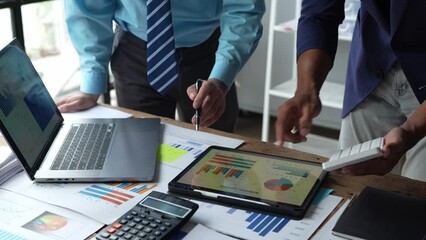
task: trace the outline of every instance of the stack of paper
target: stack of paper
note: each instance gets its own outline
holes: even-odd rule
[[[0,146],[0,185],[19,172],[23,170],[22,167],[8,146]]]

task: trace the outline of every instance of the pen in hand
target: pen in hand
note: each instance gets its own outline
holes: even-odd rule
[[[201,105],[199,108],[195,109],[195,117],[196,127],[196,131],[199,131],[200,123],[201,107]],[[200,90],[202,84],[202,80],[200,79],[199,78],[196,82],[195,86],[197,91],[198,94],[199,88]]]

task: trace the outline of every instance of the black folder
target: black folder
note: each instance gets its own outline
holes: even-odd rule
[[[426,239],[426,199],[419,198],[389,191],[382,190],[367,186],[356,199],[354,199],[339,219],[333,229],[333,234],[350,239],[385,239],[389,240],[396,239],[402,239],[421,240]]]

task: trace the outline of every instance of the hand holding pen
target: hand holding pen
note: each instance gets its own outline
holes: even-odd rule
[[[226,103],[226,95],[228,90],[225,84],[216,79],[212,79],[204,80],[199,79],[192,85],[187,88],[187,93],[189,97],[193,102],[193,107],[196,111],[191,121],[195,126],[196,124],[196,129],[200,129],[200,127],[208,127],[216,122],[220,118],[223,113],[225,109]],[[202,113],[200,112],[202,107]]]
[[[200,107],[195,109],[195,113],[196,131],[199,131],[200,124],[201,110],[201,105]],[[195,86],[197,91],[197,94],[200,89],[202,84],[202,80],[200,79],[199,78],[196,82]]]

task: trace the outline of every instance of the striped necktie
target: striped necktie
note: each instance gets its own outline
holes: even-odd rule
[[[174,85],[178,79],[178,73],[176,61],[174,39],[171,13],[170,0],[147,0],[147,53],[148,81],[153,88],[163,95],[167,93]]]

